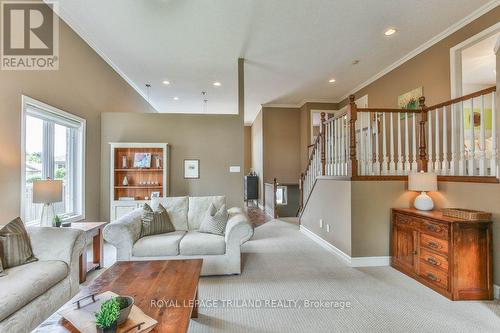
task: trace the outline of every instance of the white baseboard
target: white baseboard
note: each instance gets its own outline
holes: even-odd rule
[[[500,286],[494,284],[493,287],[493,295],[495,299],[500,300]]]
[[[330,252],[341,258],[347,264],[352,267],[363,267],[384,266],[388,266],[390,261],[390,257],[386,256],[368,257],[352,257],[342,251],[313,232],[302,225],[300,225],[300,231],[321,246]]]

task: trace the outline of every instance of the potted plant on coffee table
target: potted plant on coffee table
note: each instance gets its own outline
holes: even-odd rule
[[[95,314],[96,318],[96,325],[98,333],[115,333],[117,329],[117,322],[120,315],[120,306],[118,301],[114,297],[113,299],[106,301],[101,304],[100,311]]]

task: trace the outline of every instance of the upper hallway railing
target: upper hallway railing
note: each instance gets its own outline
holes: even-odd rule
[[[403,179],[409,172],[422,170],[436,172],[441,180],[477,182],[498,182],[498,168],[497,119],[495,104],[496,86],[428,107],[423,96],[418,100],[418,109],[360,108],[356,106],[354,95],[349,96],[349,103],[346,110],[328,119],[321,115],[321,131],[313,145],[307,168],[300,178],[303,204],[307,201],[317,176],[339,176],[343,179],[362,180],[384,180]]]

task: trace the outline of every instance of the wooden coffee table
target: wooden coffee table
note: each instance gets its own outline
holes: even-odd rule
[[[75,307],[74,302],[81,297],[96,293],[111,291],[117,294],[132,296],[135,300],[135,304],[145,313],[159,322],[152,332],[173,333],[187,332],[190,319],[198,317],[197,290],[202,264],[202,259],[186,260],[137,261],[123,262],[117,262],[98,277],[87,287],[83,287],[77,295],[62,307]],[[74,327],[57,313],[55,313],[33,331],[39,333],[46,333],[79,332]],[[174,303],[181,306],[170,306]]]

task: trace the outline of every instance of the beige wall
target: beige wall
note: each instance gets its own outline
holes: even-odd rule
[[[263,116],[263,166],[264,182],[272,183],[273,178],[277,178],[278,182],[285,183],[298,183],[300,172],[300,110],[297,108],[268,108],[264,107],[262,110]]]
[[[60,65],[58,71],[0,71],[0,150],[0,185],[3,195],[0,205],[0,224],[20,215],[21,162],[21,95],[26,95],[83,118],[87,120],[86,145],[86,220],[99,220],[99,195],[100,159],[100,112],[148,112],[153,111],[144,100],[76,34],[60,19]]]
[[[263,195],[264,191],[263,182],[263,132],[262,109],[258,114],[253,123],[251,127],[251,156],[252,168],[256,173],[259,178],[259,186],[258,190],[259,198],[258,200],[259,204],[263,205]]]
[[[109,174],[110,142],[161,142],[170,144],[170,173],[169,178],[171,187],[169,195],[174,196],[190,195],[194,196],[213,195],[225,195],[229,207],[237,206],[242,207],[243,200],[243,118],[237,115],[207,115],[161,114],[103,113],[102,118],[101,143],[101,215],[105,220],[109,215]],[[183,159],[200,159],[200,179],[184,179]],[[228,168],[233,165],[242,167],[241,173],[230,173]]]
[[[245,175],[249,174],[250,170],[252,167],[252,143],[251,126],[245,126],[244,129],[244,166],[243,170]]]
[[[301,224],[314,233],[327,241],[345,253],[351,256],[352,252],[351,235],[351,181],[340,181],[328,179],[318,179],[309,201],[301,217]],[[320,228],[319,219],[323,219],[323,228]],[[330,232],[326,231],[326,224],[330,224]]]

